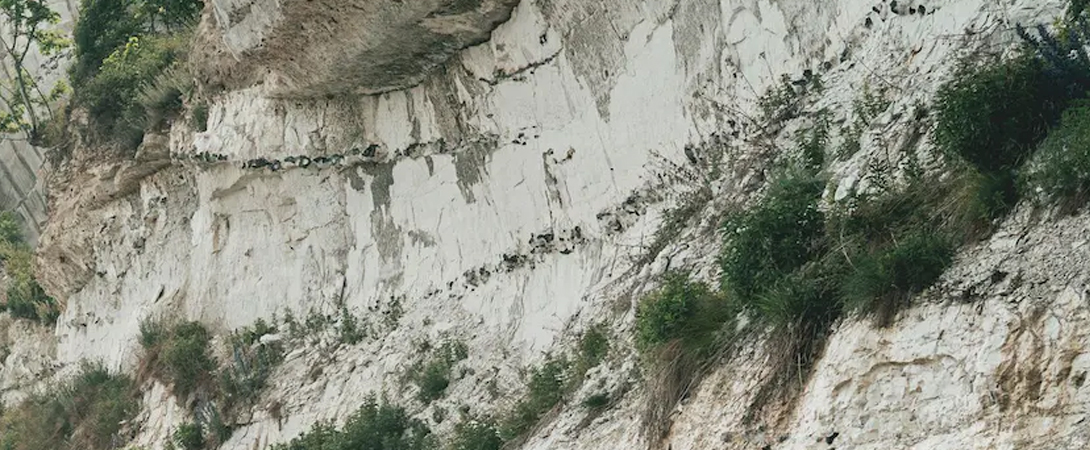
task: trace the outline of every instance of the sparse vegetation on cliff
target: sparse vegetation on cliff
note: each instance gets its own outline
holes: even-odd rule
[[[10,212],[2,212],[0,216],[0,260],[7,275],[6,301],[0,308],[7,311],[14,317],[36,321],[52,325],[60,315],[60,307],[54,299],[46,294],[35,278],[33,264],[33,250],[24,242],[16,216]]]
[[[503,445],[503,441],[496,430],[495,424],[487,420],[480,420],[472,418],[468,418],[455,426],[453,439],[451,445],[451,450],[497,450],[501,449]]]
[[[427,404],[442,397],[451,381],[453,368],[456,363],[466,358],[468,349],[465,344],[457,341],[451,341],[445,343],[437,349],[435,354],[425,363],[418,363],[412,369],[411,379],[418,387],[417,398],[423,403]]]
[[[111,373],[100,365],[85,364],[77,375],[68,382],[31,396],[23,402],[0,413],[0,448],[11,450],[38,450],[45,449],[68,450],[105,450],[119,447],[129,438],[122,433],[123,423],[133,418],[139,410],[138,397],[131,380],[125,376]]]
[[[221,369],[219,377],[219,387],[224,397],[225,406],[232,407],[236,405],[250,406],[257,398],[265,387],[267,381],[273,370],[283,359],[283,344],[278,340],[261,341],[262,336],[278,336],[278,328],[260,319],[253,325],[232,333],[228,339],[230,346],[230,359]]]
[[[178,398],[185,398],[199,388],[206,388],[213,381],[216,362],[212,357],[209,348],[211,334],[198,322],[185,322],[165,329],[160,325],[143,325],[141,342],[145,349],[145,364],[153,375],[172,385],[172,391]]]
[[[1021,175],[1022,186],[1028,196],[1037,197],[1049,202],[1063,202],[1068,206],[1075,206],[1085,203],[1090,185],[1090,104],[1081,104],[1066,111],[1060,125],[1049,133],[1039,149],[1028,162]]]
[[[199,322],[183,322],[171,325],[158,320],[145,320],[140,325],[139,342],[144,349],[142,361],[141,377],[155,377],[168,385],[179,402],[199,408],[195,415],[203,419],[180,431],[182,437],[193,435],[195,429],[200,436],[201,448],[214,448],[229,437],[235,424],[223,420],[232,418],[239,408],[251,407],[263,391],[270,374],[282,360],[283,347],[275,324],[259,320],[254,325],[237,330],[228,336],[230,355],[227,361],[218,361],[213,357],[211,333]],[[193,442],[193,438],[187,437],[182,441]],[[175,446],[187,447],[180,442],[175,442]],[[195,403],[189,402],[193,398],[200,399]]]
[[[437,448],[437,440],[425,423],[410,417],[403,408],[389,404],[381,404],[372,396],[356,412],[352,414],[339,430],[330,423],[318,423],[307,432],[287,443],[273,446],[273,450],[423,450]]]

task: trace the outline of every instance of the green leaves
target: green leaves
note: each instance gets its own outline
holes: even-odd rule
[[[6,134],[23,133],[28,140],[37,137],[45,121],[52,117],[50,102],[56,100],[44,94],[54,88],[40,86],[42,78],[31,73],[25,66],[28,54],[35,52],[47,57],[57,55],[71,46],[62,31],[53,27],[60,22],[60,15],[49,8],[45,2],[30,0],[0,0],[0,21],[3,25],[3,59],[6,66],[0,84],[0,107],[6,110],[0,117],[0,131]]]
[[[1045,135],[1048,128],[1058,117],[1066,101],[1065,90],[1051,79],[1039,59],[1027,55],[1004,61],[990,61],[984,64],[967,64],[957,72],[951,80],[940,88],[936,96],[936,124],[933,139],[938,148],[949,155],[963,159],[982,171],[988,173],[1011,170],[1019,165]]]
[[[723,271],[723,284],[735,296],[744,303],[750,301],[765,287],[773,285],[779,279],[798,268],[818,254],[821,234],[824,226],[824,217],[817,207],[824,184],[820,179],[805,173],[790,173],[777,179],[763,199],[746,213],[728,220],[724,228],[728,244],[720,258]]]
[[[403,408],[387,404],[381,405],[372,396],[348,419],[342,429],[338,430],[328,423],[318,423],[309,431],[288,443],[272,446],[273,450],[422,450],[436,448],[435,438],[428,427],[421,421],[410,418]]]

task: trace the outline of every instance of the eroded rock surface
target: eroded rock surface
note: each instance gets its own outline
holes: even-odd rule
[[[291,0],[274,2],[247,0],[216,0],[210,2],[211,20],[206,23],[207,46],[200,49],[193,67],[203,71],[207,82],[235,87],[256,81],[264,81],[275,95],[291,97],[318,97],[360,93],[369,94],[405,88],[415,85],[464,48],[487,40],[495,27],[507,20],[518,0],[415,0],[411,1],[339,0]]]

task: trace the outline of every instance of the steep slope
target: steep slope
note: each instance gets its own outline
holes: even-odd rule
[[[613,449],[659,444],[645,433],[646,379],[630,340],[636,301],[667,269],[692,268],[696,276],[714,280],[718,219],[756,193],[807,117],[762,129],[755,100],[784,75],[795,81],[817,72],[826,88],[807,97],[806,113],[827,108],[834,123],[845,119],[866,85],[888,90],[893,101],[865,133],[861,151],[831,165],[830,199],[841,199],[870,182],[864,176],[875,161],[895,166],[909,153],[934,160],[910,108],[929,99],[960,54],[1013,43],[1012,24],[1047,22],[1060,13],[1062,2],[960,0],[894,5],[864,1],[526,1],[464,2],[444,24],[460,31],[404,35],[451,5],[437,1],[377,7],[359,0],[361,20],[346,20],[318,33],[306,32],[318,6],[291,1],[259,6],[213,1],[194,49],[205,82],[226,88],[213,98],[207,132],[196,132],[177,122],[168,135],[149,137],[135,160],[104,160],[86,145],[50,175],[50,219],[39,244],[42,285],[67,306],[56,328],[57,360],[70,369],[86,358],[126,372],[138,368],[140,321],[157,317],[198,319],[220,335],[263,319],[328,315],[329,326],[288,342],[287,354],[251,411],[232,419],[238,426],[221,449],[251,449],[289,440],[319,420],[343,418],[374,392],[397,400],[446,435],[455,422],[435,420],[438,409],[481,415],[504,411],[523,389],[521,372],[567,347],[590,325],[606,323],[614,348],[604,364],[592,370],[570,404],[549,414],[523,448]],[[799,395],[758,406],[770,356],[757,330],[678,407],[664,448],[1080,448],[1088,437],[1074,425],[1084,420],[1085,336],[1085,216],[1040,222],[1021,210],[993,238],[960,254],[956,266],[888,329],[852,318],[837,325],[814,372]],[[467,343],[464,376],[453,380],[444,398],[424,406],[405,377],[426,354],[420,344]],[[158,449],[191,413],[156,382],[149,382],[135,444]],[[345,312],[360,317],[365,337],[353,345],[337,340]],[[584,410],[578,401],[600,391],[623,396],[604,412]],[[656,234],[677,205],[696,211],[688,221]],[[424,50],[430,67],[406,65]],[[194,157],[207,152],[225,157],[217,163]],[[331,58],[342,47],[349,58]]]

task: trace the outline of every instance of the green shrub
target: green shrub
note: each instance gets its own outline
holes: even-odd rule
[[[876,311],[889,311],[909,296],[919,292],[931,285],[952,262],[955,246],[940,232],[929,232],[921,231],[904,237],[887,248],[863,254],[853,260],[853,269],[843,282],[843,300],[846,306],[853,309],[871,312]]]
[[[56,301],[46,294],[35,278],[33,266],[33,250],[24,242],[19,220],[15,214],[9,211],[0,213],[0,260],[8,277],[8,285],[6,289],[7,302],[0,306],[14,317],[53,324],[59,316],[60,308]]]
[[[1058,119],[1067,101],[1065,88],[1052,80],[1039,59],[1027,54],[1006,60],[988,60],[981,64],[967,63],[956,72],[951,80],[942,85],[937,93],[935,102],[936,122],[933,138],[937,147],[948,155],[962,158],[986,173],[1013,170],[1024,160],[1045,135],[1048,127]]]
[[[258,342],[262,336],[273,334],[277,334],[278,330],[277,326],[270,324],[263,319],[257,319],[254,324],[237,331],[235,335],[242,345],[250,346]]]
[[[60,315],[60,307],[55,300],[46,294],[35,278],[33,264],[33,252],[27,245],[21,242],[1,241],[0,246],[0,259],[8,276],[7,301],[3,306],[13,317],[37,321],[47,324],[53,324]]]
[[[1085,200],[1090,183],[1090,103],[1081,103],[1065,112],[1059,126],[1051,130],[1039,149],[1029,161],[1021,174],[1021,184],[1028,194],[1053,202],[1070,199],[1080,202]]]
[[[799,150],[802,161],[802,166],[806,169],[812,171],[820,170],[825,164],[825,154],[830,135],[829,129],[830,125],[828,112],[823,110],[815,114],[814,123],[810,128],[800,130],[796,137],[796,143]]]
[[[886,99],[885,92],[873,90],[869,85],[865,85],[861,97],[854,99],[852,103],[852,111],[854,118],[850,123],[842,128],[841,133],[843,140],[841,145],[837,152],[837,156],[844,158],[852,155],[860,150],[862,136],[870,125],[872,120],[887,109],[891,102]]]
[[[831,215],[828,232],[830,241],[835,241],[842,256],[841,279],[837,282],[842,305],[851,310],[879,314],[884,321],[890,319],[899,306],[906,304],[909,297],[931,285],[952,262],[956,247],[975,238],[988,225],[990,217],[985,192],[991,188],[987,178],[971,168],[965,168],[966,173],[944,180],[914,182],[901,189],[890,191],[878,196],[865,196],[858,199],[848,212]]]
[[[442,397],[450,383],[450,368],[442,361],[434,360],[423,367],[423,372],[416,376],[416,382],[420,390],[417,395],[418,399],[426,404]]]
[[[366,336],[358,318],[350,312],[347,308],[342,306],[340,310],[340,314],[341,318],[337,328],[338,336],[340,342],[347,345],[355,345],[362,341]],[[310,323],[310,318],[308,317],[307,322]]]
[[[312,308],[307,315],[298,334],[299,336],[308,335],[315,335],[325,330],[332,320],[330,316],[325,315],[317,310]],[[358,330],[356,323],[356,318],[350,314],[343,306],[340,312],[342,320],[351,321],[353,325],[347,328],[349,332],[339,336],[342,343],[346,343],[349,339],[349,337],[355,335]]]
[[[609,338],[604,325],[599,324],[589,328],[580,339],[578,352],[580,365],[584,366],[588,369],[597,366],[607,355],[610,349]]]
[[[74,30],[75,60],[70,75],[77,105],[86,107],[92,119],[96,138],[114,143],[124,150],[135,150],[141,142],[145,128],[161,128],[182,109],[184,99],[192,91],[193,81],[185,69],[184,63],[191,35],[186,29],[195,22],[203,6],[202,0],[82,0],[78,22]]]
[[[139,403],[134,394],[134,386],[130,379],[122,375],[111,374],[99,364],[83,364],[80,372],[71,380],[46,394],[33,395],[20,405],[4,410],[0,417],[0,447],[9,450],[70,449],[106,449],[118,445],[121,423],[134,417],[139,411]]]
[[[6,309],[13,317],[37,321],[50,325],[55,323],[60,313],[59,307],[53,298],[48,296],[30,273],[32,268],[20,268],[15,264],[10,264],[12,260],[7,260],[7,268],[17,268],[11,271],[17,274],[9,279],[9,283],[6,291],[7,297]]]
[[[792,81],[788,75],[784,74],[777,85],[772,86],[757,100],[758,106],[764,121],[774,123],[789,119],[797,116],[801,107],[803,93],[812,92],[819,92],[823,90],[824,86],[820,76],[815,74],[804,80],[802,84],[798,86]]]
[[[761,201],[746,213],[728,219],[725,228],[727,244],[721,256],[722,282],[724,289],[744,304],[750,304],[765,287],[774,285],[780,279],[797,269],[820,253],[824,216],[818,208],[818,201],[824,188],[824,183],[815,177],[804,173],[786,173],[774,181],[768,192]]]
[[[456,341],[444,343],[438,350],[436,354],[424,366],[416,365],[412,378],[420,389],[416,397],[421,401],[426,404],[442,397],[450,383],[452,367],[459,361],[463,360],[468,356],[466,344]]]
[[[563,397],[565,390],[565,374],[569,367],[567,359],[549,357],[543,365],[532,373],[527,393],[501,421],[498,428],[500,437],[505,441],[509,441],[523,435],[534,427],[546,413],[559,404]]]
[[[481,421],[473,419],[468,419],[459,423],[455,426],[453,439],[450,446],[451,450],[499,450],[503,445],[503,441],[501,440],[494,424],[489,421]]]
[[[86,106],[94,121],[99,138],[110,138],[125,148],[134,149],[139,143],[148,124],[148,113],[139,101],[142,92],[176,62],[184,58],[188,35],[164,37],[133,37],[122,47],[115,50],[105,59],[96,75],[76,90],[77,101]],[[175,100],[166,95],[167,100],[155,99],[169,104]],[[144,100],[151,102],[152,95]]]
[[[140,333],[139,342],[145,350],[150,349],[161,343],[167,331],[161,321],[148,318],[146,318],[140,321],[139,328]]]
[[[807,323],[824,323],[836,318],[838,310],[835,297],[830,299],[824,279],[816,266],[809,266],[783,277],[757,295],[752,304],[759,317],[775,325],[789,326]]]
[[[974,212],[978,220],[987,220],[1001,217],[1014,208],[1019,199],[1014,172],[1003,171],[995,173],[976,173],[973,182],[973,196],[968,201],[969,212]]]
[[[146,118],[145,122],[148,127],[155,128],[161,128],[167,125],[169,120],[174,118],[184,109],[184,99],[191,95],[194,87],[193,80],[185,68],[177,62],[175,62],[158,75],[137,94],[137,102],[144,111]]]
[[[24,242],[22,230],[21,221],[16,214],[10,211],[4,211],[0,213],[0,242],[4,242],[12,244]]]
[[[688,281],[686,274],[671,273],[666,276],[664,285],[657,291],[644,298],[640,303],[637,310],[637,344],[645,350],[675,339],[690,339],[701,335],[708,331],[708,319],[714,317],[716,298],[704,283]]]
[[[180,398],[184,398],[206,383],[212,380],[212,375],[216,368],[216,364],[209,352],[210,335],[203,325],[198,322],[185,322],[174,327],[162,344],[159,357],[168,380],[173,383],[173,393]]]
[[[880,264],[888,274],[891,281],[891,287],[909,293],[916,293],[931,285],[953,261],[954,247],[946,237],[940,232],[924,230],[918,233],[911,234],[898,242],[880,257]]]
[[[136,17],[144,20],[152,30],[163,28],[169,30],[187,27],[195,23],[199,17],[204,3],[200,0],[142,0],[138,5],[135,12]]]
[[[201,101],[194,106],[191,115],[190,127],[199,132],[207,131],[209,116],[209,104],[205,101]]]
[[[409,417],[403,408],[389,405],[379,405],[372,396],[348,419],[341,430],[337,430],[331,424],[320,423],[304,434],[288,443],[272,446],[273,450],[418,450],[436,448],[435,438],[424,423]]]
[[[605,393],[598,393],[587,397],[582,403],[582,407],[589,409],[594,410],[603,408],[609,405],[610,401],[611,401],[609,395]]]
[[[204,448],[205,444],[202,427],[196,423],[186,423],[179,426],[173,433],[173,443],[181,450],[200,450]]]

